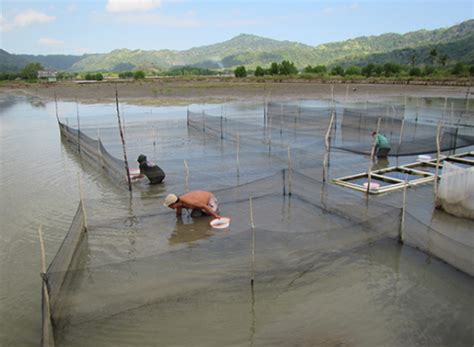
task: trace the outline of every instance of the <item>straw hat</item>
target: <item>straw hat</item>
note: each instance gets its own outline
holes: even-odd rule
[[[178,197],[174,194],[169,194],[165,199],[164,203],[162,204],[166,207],[168,207],[172,204],[176,203],[178,201]]]

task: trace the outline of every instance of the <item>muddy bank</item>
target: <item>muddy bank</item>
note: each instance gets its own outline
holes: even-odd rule
[[[9,83],[0,86],[0,92],[28,95],[46,99],[53,99],[56,94],[58,100],[70,101],[75,100],[85,103],[99,103],[112,102],[115,98],[115,87],[118,90],[120,101],[140,105],[185,105],[195,103],[219,103],[229,101],[251,101],[268,100],[311,99],[331,98],[333,94],[336,99],[352,101],[363,100],[375,100],[383,98],[401,96],[454,97],[463,98],[467,95],[469,87],[463,86],[416,85],[412,84],[336,83],[328,83],[301,81],[267,81],[263,82],[216,79],[194,80],[180,80],[157,79],[143,81],[109,82],[80,83],[69,81],[63,81],[51,84],[44,83],[26,84]]]

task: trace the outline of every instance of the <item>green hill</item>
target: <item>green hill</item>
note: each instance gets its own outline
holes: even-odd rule
[[[363,65],[369,62],[379,63],[392,62],[402,64],[409,64],[414,53],[418,64],[429,62],[429,50],[436,48],[440,57],[445,54],[448,58],[447,63],[452,65],[456,62],[472,63],[474,54],[473,42],[474,28],[474,20],[469,20],[451,27],[432,30],[421,30],[402,34],[388,33],[377,36],[365,36],[343,41],[324,44],[315,47],[291,41],[282,41],[246,34],[239,35],[227,41],[181,51],[171,50],[139,50],[117,49],[105,54],[90,54],[81,56],[59,55],[38,56],[26,55],[12,55],[0,49],[0,67],[11,66],[13,60],[17,59],[15,66],[23,66],[29,62],[39,62],[46,67],[59,70],[78,71],[123,71],[137,69],[155,70],[159,71],[181,66],[190,66],[213,69],[232,69],[242,64],[251,69],[257,66],[268,66],[274,61],[291,60],[300,69],[308,65],[332,65],[336,64],[349,65]]]

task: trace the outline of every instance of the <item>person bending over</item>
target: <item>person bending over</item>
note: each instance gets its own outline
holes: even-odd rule
[[[212,193],[205,191],[192,191],[179,196],[179,197],[174,194],[169,194],[165,199],[163,205],[172,209],[176,209],[176,215],[180,216],[183,208],[192,210],[191,217],[198,217],[204,215],[208,216],[212,216],[215,218],[220,218],[218,207],[218,203],[216,197]]]
[[[373,130],[372,135],[374,137],[375,145],[375,150],[374,154],[375,154],[377,158],[387,158],[389,152],[391,148],[389,143],[386,137],[383,135],[374,131]]]
[[[137,160],[139,164],[140,171],[140,175],[139,178],[141,178],[145,176],[149,179],[151,185],[152,184],[157,184],[162,183],[165,177],[165,174],[163,170],[159,167],[158,166],[147,161],[147,157],[145,155],[141,154],[138,158]]]

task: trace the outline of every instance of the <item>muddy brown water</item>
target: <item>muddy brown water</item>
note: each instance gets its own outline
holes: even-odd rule
[[[263,230],[257,238],[260,248],[264,242],[273,247],[257,256],[259,276],[252,291],[248,279],[249,248],[239,247],[252,239],[245,226],[249,221],[233,221],[234,229],[219,233],[209,227],[208,220],[193,220],[187,216],[180,222],[160,205],[160,201],[167,192],[182,186],[182,181],[159,187],[143,186],[129,201],[126,191],[115,186],[61,143],[55,116],[54,103],[2,95],[0,107],[1,174],[0,293],[0,345],[37,345],[40,339],[41,325],[40,277],[41,261],[37,229],[42,224],[45,240],[47,263],[52,259],[69,226],[78,203],[78,171],[81,178],[83,192],[93,209],[90,217],[95,223],[95,232],[89,235],[89,262],[91,269],[74,299],[98,301],[101,295],[116,295],[117,304],[152,288],[161,290],[150,303],[103,317],[93,308],[87,316],[86,308],[75,305],[77,317],[88,317],[66,329],[60,340],[63,346],[114,346],[179,345],[187,346],[258,345],[345,345],[364,346],[387,345],[472,345],[473,278],[447,264],[411,247],[401,246],[391,238],[380,239],[332,254],[330,249],[301,254],[296,250],[289,252],[286,225],[292,225],[291,220],[302,221],[313,211],[300,201],[283,199],[256,202],[257,220],[269,219],[265,224],[284,238],[280,239]],[[332,158],[330,176],[335,177],[366,171],[367,164],[354,160],[347,162],[347,154],[335,152]],[[233,174],[215,181],[215,177],[205,171],[197,175],[206,188],[235,185],[238,181]],[[80,105],[80,113],[84,118],[102,114],[113,114],[113,105]],[[165,121],[185,116],[186,108],[175,107],[154,112]],[[279,168],[270,163],[263,174],[249,165],[247,180],[257,179]],[[149,265],[160,267],[156,273],[165,277],[134,282],[142,271],[153,271]],[[446,225],[444,219],[420,208],[419,218]],[[73,118],[77,107],[73,103],[60,103],[60,110]],[[106,284],[100,281],[113,276],[116,270],[129,281]],[[430,188],[420,188],[411,198],[430,196]],[[247,205],[240,201],[234,208],[243,215],[247,213]],[[321,218],[328,227],[335,221],[321,213]],[[94,281],[111,292],[94,291]],[[303,223],[299,229],[309,233],[313,225]],[[129,110],[144,114],[149,108],[137,107]],[[326,232],[324,240],[338,243]],[[138,260],[157,258],[156,262],[145,263]],[[224,204],[222,208],[232,211],[233,204]],[[277,210],[268,210],[268,206],[275,206],[279,200]],[[302,270],[297,264],[306,258]],[[305,239],[301,238],[300,248],[304,249]],[[196,260],[196,267],[186,260]],[[409,163],[416,158],[404,158]]]

